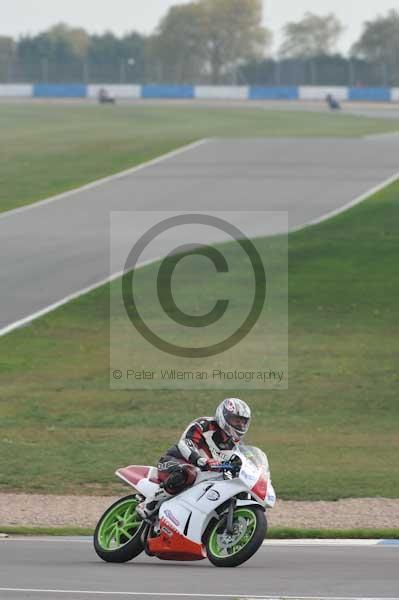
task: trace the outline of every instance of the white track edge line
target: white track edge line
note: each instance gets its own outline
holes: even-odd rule
[[[374,546],[381,545],[383,541],[382,539],[368,539],[346,538],[311,538],[297,539],[291,538],[293,539],[274,539],[266,540],[261,544],[266,547],[271,546],[290,547],[297,546],[314,547],[350,546],[354,547],[359,546]]]
[[[22,327],[64,305],[71,301],[76,299],[102,286],[112,282],[120,277],[124,274],[124,271],[119,271],[105,278],[82,289],[72,293],[40,310],[30,314],[0,329],[0,337],[1,337],[17,329]],[[142,262],[137,265],[138,268],[144,267],[162,259],[163,257],[159,256]]]
[[[126,170],[104,178],[95,181],[85,185],[35,203],[9,211],[0,214],[0,219],[6,218],[25,211],[32,210],[39,207],[62,199],[80,192],[95,188],[109,182],[134,173],[194,149],[204,144],[212,141],[212,138],[204,138],[184,146],[151,160]],[[99,281],[74,292],[40,310],[19,319],[0,329],[0,337],[5,335],[35,320],[73,300],[94,290],[122,276],[123,272],[118,272]],[[152,260],[145,262],[139,265],[141,267],[156,261],[163,257],[158,257]]]
[[[74,590],[56,589],[0,587],[0,592],[33,593],[70,594],[97,595],[139,596],[165,597],[212,598],[231,598],[245,600],[249,600],[253,599],[260,600],[399,600],[399,597],[371,597],[361,596],[355,597],[321,596],[306,596],[268,595],[262,595],[242,594],[238,593],[232,594],[225,594],[171,592],[150,592],[116,591],[94,590]]]
[[[355,198],[342,206],[327,213],[317,218],[289,230],[289,233],[294,233],[302,230],[314,225],[319,224],[333,217],[338,215],[359,204],[399,179],[399,170],[392,175]]]
[[[135,173],[144,169],[152,166],[191,150],[211,141],[211,138],[203,138],[194,142],[182,146],[171,151],[127,169],[93,181],[76,188],[71,189],[51,197],[23,206],[0,213],[0,219],[4,219],[26,211],[32,210],[76,194],[82,192],[92,189],[113,181]]]
[[[374,141],[383,140],[389,140],[391,139],[395,141],[398,137],[399,135],[399,131],[397,130],[395,131],[387,132],[375,134],[370,134],[363,136],[363,139],[368,140]]]
[[[23,326],[77,298],[90,292],[101,286],[111,282],[121,276],[123,273],[119,272],[102,279],[98,282],[70,294],[56,302],[42,309],[24,317],[0,329],[0,337],[5,335]],[[399,177],[399,171],[346,204],[315,219],[291,229],[289,229],[288,234],[297,232],[325,221],[339,214],[360,203],[397,180]],[[176,155],[213,140],[217,138],[205,138],[149,162],[138,166],[129,171],[131,173]],[[42,201],[41,204],[55,200],[66,195],[80,191],[88,188],[85,186],[51,199]],[[87,185],[94,187],[104,181],[104,179]],[[141,266],[157,261],[160,257],[139,265]],[[27,210],[35,207],[36,204],[21,208]],[[122,173],[110,177],[115,179],[122,175]],[[14,211],[0,215],[0,219],[5,216]]]
[[[383,546],[384,539],[352,539],[348,538],[342,539],[327,539],[283,539],[279,540],[275,539],[266,540],[262,543],[262,547],[336,547],[340,546],[359,547],[367,547]],[[8,537],[0,538],[0,542],[29,542],[60,543],[92,543],[93,536],[77,537],[49,537],[43,536],[39,537],[35,536],[19,536],[17,537]],[[397,548],[399,545],[387,543],[386,546]]]

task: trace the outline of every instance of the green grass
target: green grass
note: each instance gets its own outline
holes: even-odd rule
[[[73,104],[63,106],[51,104],[44,105],[30,104],[0,104],[0,121],[1,139],[0,212],[45,198],[141,163],[188,143],[205,137],[324,136],[356,136],[397,130],[399,125],[395,120],[371,119],[357,116],[283,111],[273,111],[251,108],[222,110],[203,107],[103,106]]]
[[[273,539],[399,539],[399,529],[392,528],[386,529],[369,529],[365,528],[349,529],[317,529],[287,528],[280,527],[269,529],[267,537]]]
[[[54,527],[24,526],[0,526],[0,532],[9,535],[34,536],[90,536],[94,534],[94,529],[88,528],[72,527]]]
[[[399,529],[392,528],[388,529],[310,529],[274,527],[268,529],[267,536],[268,539],[388,539],[395,540],[399,539]],[[0,532],[8,535],[41,536],[93,536],[94,530],[89,528],[69,527],[52,527],[0,526]]]
[[[399,303],[398,251],[399,243],[399,186],[397,182],[360,205],[327,222],[289,236],[290,385],[288,390],[244,393],[255,414],[248,440],[267,450],[278,496],[294,499],[328,499],[376,496],[399,497],[398,375]],[[109,362],[109,286],[104,286],[22,329],[0,339],[0,489],[48,492],[94,493],[121,490],[114,484],[113,471],[117,466],[132,463],[154,463],[162,452],[175,441],[191,417],[211,413],[220,398],[220,392],[208,390],[190,392],[174,391],[110,391],[108,382]],[[213,277],[206,288],[203,281],[196,291],[214,296]],[[263,240],[264,248],[270,248],[271,240]]]

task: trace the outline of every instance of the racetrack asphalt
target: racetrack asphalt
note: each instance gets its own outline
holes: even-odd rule
[[[327,545],[282,545],[268,541],[249,562],[236,569],[222,569],[214,567],[206,560],[193,563],[165,562],[142,554],[134,561],[120,565],[103,563],[96,555],[90,540],[34,539],[9,539],[0,541],[0,600],[77,598],[81,599],[107,597],[161,598],[166,597],[208,598],[227,597],[235,598],[252,597],[277,598],[287,596],[298,598],[399,598],[398,568],[399,546]]]
[[[117,105],[152,106],[184,106],[188,107],[220,109],[225,110],[238,108],[243,109],[259,109],[276,111],[287,111],[319,113],[329,113],[330,111],[324,100],[277,100],[217,99],[144,99],[121,98],[117,100]],[[399,120],[399,102],[394,102],[343,101],[341,101],[342,110],[339,114],[375,118]],[[87,106],[98,104],[97,99],[85,98],[28,98],[20,98],[0,97],[0,104],[33,105],[31,104],[64,106],[77,105]]]
[[[288,211],[289,227],[293,229],[338,209],[394,175],[398,170],[399,137],[391,139],[296,139],[208,140],[143,168],[66,195],[54,201],[0,214],[1,263],[0,280],[0,334],[6,332],[18,323],[84,289],[99,283],[110,276],[109,259],[109,224],[111,211],[157,210],[168,211],[245,211],[253,236],[273,233],[266,222],[260,223],[256,213],[251,218],[251,211],[267,210]]]

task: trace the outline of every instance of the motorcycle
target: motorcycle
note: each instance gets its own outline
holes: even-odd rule
[[[277,500],[271,481],[268,460],[264,452],[254,446],[241,446],[229,459],[215,466],[212,470],[199,472],[194,485],[162,503],[158,512],[149,519],[143,520],[136,513],[136,506],[159,489],[158,470],[154,467],[134,465],[118,469],[116,475],[135,490],[134,494],[123,497],[107,509],[98,522],[94,535],[94,547],[98,556],[106,562],[122,563],[132,560],[144,551],[149,555],[164,560],[191,561],[208,558],[213,565],[220,567],[235,567],[244,563],[256,553],[265,538],[267,529],[266,508],[272,508]]]
[[[326,99],[327,104],[331,111],[332,110],[341,110],[341,106],[338,100],[331,94],[327,94]]]

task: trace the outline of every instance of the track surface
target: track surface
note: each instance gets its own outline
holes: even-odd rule
[[[326,113],[330,112],[324,100],[262,100],[193,99],[128,99],[122,98],[117,100],[118,105],[159,106],[182,106],[204,108],[219,108],[223,110],[236,108],[272,110]],[[341,114],[377,118],[399,120],[399,102],[391,102],[343,101]],[[20,104],[59,105],[63,106],[82,105],[94,105],[98,103],[96,99],[40,98],[18,98],[0,97],[0,104]]]
[[[34,540],[11,540],[0,541],[0,599],[5,600],[60,598],[91,598],[89,594],[77,594],[7,591],[3,588],[101,591],[164,594],[210,595],[227,594],[238,598],[243,596],[362,597],[399,597],[399,587],[397,575],[399,547],[371,546],[291,546],[271,545],[262,547],[254,558],[240,568],[224,570],[215,568],[206,560],[195,563],[164,562],[141,555],[136,561],[120,565],[104,564],[95,554],[90,541]]]
[[[109,220],[111,211],[136,210],[175,210],[180,211],[245,210],[254,235],[271,233],[254,214],[251,224],[251,210],[288,210],[290,228],[297,227],[343,206],[354,198],[390,177],[398,170],[399,140],[323,139],[295,139],[213,140],[135,172],[49,203],[0,215],[0,231],[2,268],[0,274],[0,330],[109,276]]]
[[[0,315],[1,328],[108,276],[109,272],[109,211],[114,210],[278,210],[288,210],[290,227],[295,228],[339,208],[393,174],[398,169],[396,140],[301,140],[214,141],[152,167],[101,186],[31,210],[0,216],[0,232],[2,257]],[[88,541],[0,540],[0,599],[5,600],[60,598],[126,597],[123,592],[136,592],[135,598],[161,597],[160,592],[173,597],[177,594],[204,594],[204,598],[224,594],[238,598],[244,596],[270,596],[399,598],[398,568],[399,548],[379,546],[361,547],[264,546],[251,561],[239,569],[223,571],[214,568],[206,561],[198,563],[167,563],[144,557],[126,565],[107,565],[97,559]],[[352,105],[347,112],[372,116],[399,118],[399,109],[386,110]],[[111,592],[105,596],[80,593],[10,591],[10,588],[45,590],[79,590]],[[298,110],[298,106],[288,105],[277,106],[266,103],[264,109],[288,108]],[[302,105],[301,110],[315,110],[309,105]]]

